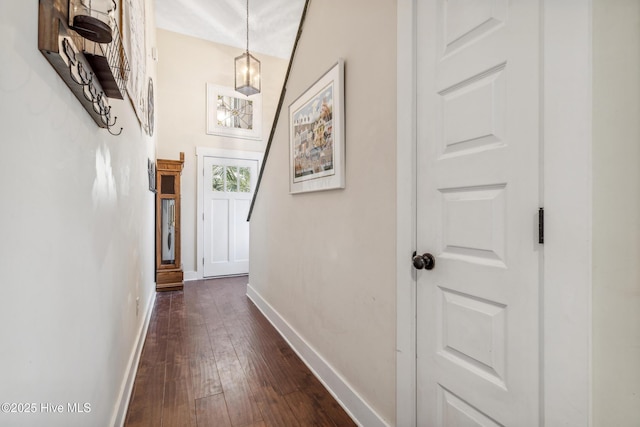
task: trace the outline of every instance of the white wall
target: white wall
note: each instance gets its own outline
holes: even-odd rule
[[[344,380],[385,422],[391,424],[395,418],[396,226],[396,2],[391,0],[355,1],[324,0],[311,2],[293,66],[282,113],[271,149],[251,222],[250,285]],[[289,195],[288,106],[340,58],[345,59],[346,117],[346,188],[342,190]]]
[[[595,0],[593,18],[594,31],[593,110],[593,387],[593,426],[640,426],[640,98],[640,3],[635,0]]]
[[[0,52],[2,56],[0,71],[0,237],[0,402],[37,403],[38,413],[43,403],[64,404],[65,414],[0,414],[0,426],[108,426],[116,418],[124,385],[143,319],[154,294],[154,196],[148,191],[147,159],[155,157],[154,142],[142,132],[128,101],[110,101],[124,133],[116,138],[96,125],[38,49],[38,2],[4,1],[0,3]],[[90,403],[92,412],[86,414],[66,414],[67,402]],[[147,17],[153,17],[152,1],[147,3]],[[136,315],[136,299],[140,297],[140,311]],[[147,68],[154,77],[154,70],[151,62]]]
[[[263,152],[267,142],[280,94],[288,60],[256,54],[261,63],[263,116],[262,127],[263,139],[259,141],[206,134],[206,82],[229,87],[234,86],[234,58],[243,52],[239,49],[159,29],[157,33],[158,47],[158,91],[157,112],[158,158],[178,159],[181,151],[185,153],[185,163],[182,175],[182,262],[187,280],[196,278],[196,199],[197,175],[196,147],[204,147]]]

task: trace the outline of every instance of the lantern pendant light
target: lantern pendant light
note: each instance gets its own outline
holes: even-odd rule
[[[247,27],[246,38],[247,42],[246,52],[235,58],[235,90],[247,96],[260,93],[261,89],[261,85],[260,70],[261,66],[259,60],[249,53],[249,0],[247,0],[246,19]]]

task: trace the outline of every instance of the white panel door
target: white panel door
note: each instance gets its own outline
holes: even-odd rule
[[[204,202],[203,271],[204,277],[210,277],[232,275],[247,274],[249,270],[249,225],[247,217],[257,177],[258,165],[257,160],[238,159],[215,157],[204,157],[204,183],[203,198]]]
[[[540,185],[540,3],[534,0],[418,0],[417,8],[417,249],[435,256],[435,268],[417,270],[417,418],[419,426],[535,426],[539,425],[540,383],[540,313],[541,247],[537,241],[537,214],[541,193]]]

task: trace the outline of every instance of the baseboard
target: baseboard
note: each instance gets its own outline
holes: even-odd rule
[[[191,281],[198,280],[198,275],[197,271],[185,271],[184,274],[184,281]]]
[[[359,426],[374,427],[388,427],[388,425],[349,385],[315,349],[309,345],[267,301],[248,283],[247,288],[247,296],[263,314],[325,387],[329,392]]]
[[[133,351],[130,357],[127,369],[127,374],[121,388],[117,406],[116,411],[113,415],[110,425],[114,427],[122,427],[124,424],[129,403],[142,351],[155,301],[156,293],[154,289],[151,294],[140,330],[138,332],[137,341]]]

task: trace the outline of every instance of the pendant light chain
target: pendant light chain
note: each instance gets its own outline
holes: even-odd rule
[[[249,0],[247,0],[246,5],[247,3],[246,10],[246,43],[247,49],[246,47],[247,54],[249,51]]]

